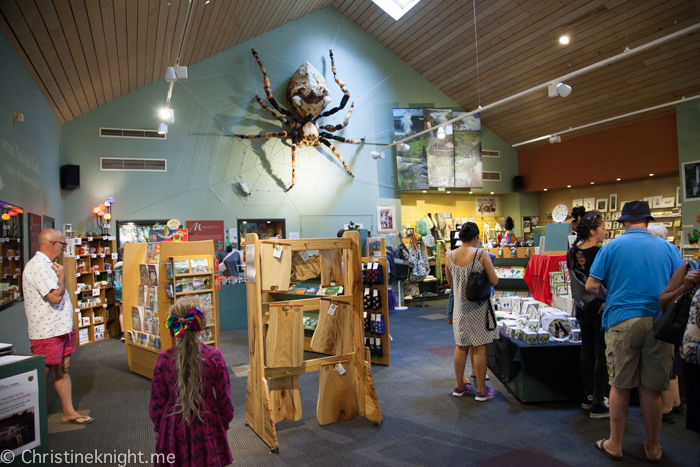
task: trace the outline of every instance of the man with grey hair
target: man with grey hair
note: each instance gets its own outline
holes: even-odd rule
[[[63,411],[62,422],[81,424],[88,424],[94,420],[90,417],[81,415],[74,409],[72,401],[72,388],[69,374],[70,364],[70,355],[76,351],[76,334],[73,324],[73,309],[68,292],[65,288],[65,279],[63,266],[55,262],[66,247],[65,237],[60,231],[53,229],[44,229],[39,236],[39,249],[26,265],[22,276],[24,298],[32,353],[46,356],[46,378],[54,372],[54,386],[59,396]]]

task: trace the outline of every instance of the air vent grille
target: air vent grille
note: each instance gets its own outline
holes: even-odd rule
[[[482,176],[484,181],[501,181],[501,173],[499,172],[483,171]]]
[[[165,140],[168,134],[159,134],[157,131],[153,130],[125,129],[107,128],[99,128],[99,133],[100,137],[128,138],[153,139],[158,139]]]
[[[490,150],[483,150],[482,148],[482,157],[487,157],[500,158],[500,151]]]
[[[163,172],[167,172],[167,159],[137,159],[131,158],[127,159],[121,158],[114,158],[100,157],[100,171],[140,171]]]

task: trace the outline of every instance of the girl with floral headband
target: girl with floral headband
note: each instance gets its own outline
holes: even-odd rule
[[[164,455],[161,463],[156,461],[155,466],[224,466],[232,463],[232,457],[228,444],[226,433],[234,416],[234,411],[230,391],[230,380],[226,363],[221,351],[199,342],[199,334],[204,322],[202,306],[198,298],[188,297],[176,302],[170,309],[170,314],[165,324],[178,344],[160,353],[154,368],[149,409],[149,415],[154,424],[156,435],[156,453]]]

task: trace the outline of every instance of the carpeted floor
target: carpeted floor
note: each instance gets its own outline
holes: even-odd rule
[[[246,378],[230,372],[236,416],[227,435],[236,466],[364,466],[567,465],[575,466],[622,465],[609,460],[594,448],[594,441],[609,436],[609,420],[593,420],[574,403],[544,403],[523,405],[516,400],[493,375],[489,385],[497,391],[496,397],[487,402],[476,402],[473,397],[452,397],[451,392],[454,382],[451,352],[441,351],[454,343],[451,326],[443,319],[425,319],[421,317],[444,312],[446,300],[430,302],[430,308],[411,308],[391,313],[391,367],[373,366],[373,375],[385,423],[379,427],[361,418],[321,427],[314,418],[319,381],[316,373],[300,376],[303,416],[299,422],[284,421],[277,424],[280,452],[274,455],[244,422]],[[96,421],[83,429],[52,434],[48,440],[52,452],[134,454],[126,464],[138,466],[135,455],[140,452],[146,465],[156,441],[148,415],[150,380],[129,372],[123,344],[115,338],[79,349],[72,360],[73,399],[77,410],[87,410]],[[663,466],[696,466],[700,457],[700,446],[697,435],[684,429],[684,417],[679,417],[679,424],[662,426]],[[639,408],[631,407],[629,413],[624,446],[626,465],[647,465],[643,449],[644,431]],[[248,364],[247,330],[241,329],[221,332],[221,347],[230,368]],[[48,393],[49,414],[61,412],[58,398],[51,383]],[[126,465],[122,463],[102,461],[101,465]],[[62,465],[89,465],[69,462]]]

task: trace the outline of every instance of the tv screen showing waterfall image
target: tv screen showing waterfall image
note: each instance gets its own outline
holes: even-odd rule
[[[438,126],[452,118],[452,109],[432,109],[424,108],[425,127],[432,130],[425,135],[428,173],[428,183],[430,187],[454,187],[455,179],[455,164],[454,143],[450,127],[446,125],[442,127]]]
[[[399,190],[429,189],[425,140],[424,136],[419,136],[396,146],[398,182]],[[417,109],[393,109],[395,140],[399,140],[424,130],[424,113],[423,108]]]
[[[481,131],[480,114],[475,114],[453,123],[454,153],[454,167],[455,187],[464,187],[483,188],[483,169],[481,149]],[[454,111],[453,118],[467,113]]]

